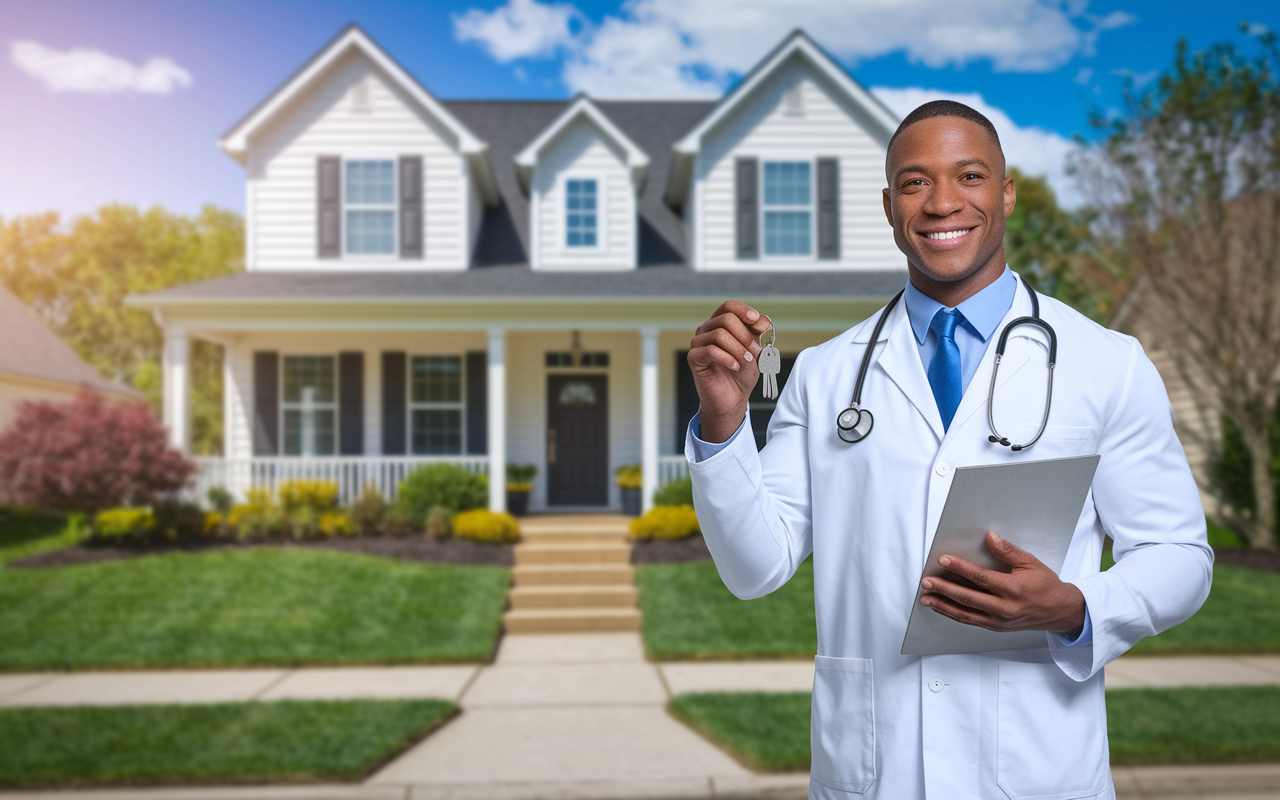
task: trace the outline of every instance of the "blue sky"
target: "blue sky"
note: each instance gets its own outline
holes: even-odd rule
[[[114,201],[194,213],[205,203],[243,209],[243,169],[216,148],[216,139],[350,21],[358,23],[439,98],[563,99],[578,90],[602,97],[715,97],[793,28],[800,25],[899,114],[935,95],[960,96],[988,112],[999,127],[1012,163],[1047,175],[1068,202],[1079,202],[1061,164],[1073,134],[1089,135],[1087,111],[1118,108],[1125,74],[1143,83],[1171,63],[1175,41],[1185,36],[1195,49],[1220,40],[1251,47],[1240,21],[1280,29],[1280,2],[1206,2],[983,0],[951,4],[894,0],[841,3],[824,0],[631,0],[627,2],[541,2],[537,0],[410,2],[254,0],[0,0],[0,216],[53,210],[70,217]]]

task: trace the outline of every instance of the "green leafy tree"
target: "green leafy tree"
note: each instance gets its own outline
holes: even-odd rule
[[[89,363],[106,376],[126,382],[143,392],[157,409],[160,405],[162,333],[149,312],[124,306],[124,299],[130,294],[147,292],[243,270],[244,226],[238,213],[207,206],[193,218],[155,207],[144,211],[131,206],[109,205],[64,226],[58,214],[50,212],[0,220],[0,281],[30,306]],[[221,348],[197,340],[192,346],[193,448],[197,453],[221,452]]]
[[[1101,213],[1096,226],[1114,263],[1122,263],[1130,289],[1115,311],[1126,318],[1124,326],[1145,332],[1166,347],[1174,366],[1197,400],[1202,418],[1201,432],[1184,428],[1207,452],[1222,457],[1221,421],[1225,418],[1251,456],[1248,460],[1253,509],[1225,505],[1227,521],[1246,534],[1253,546],[1273,547],[1277,513],[1271,466],[1278,460],[1270,430],[1280,394],[1280,90],[1275,36],[1259,36],[1260,51],[1251,55],[1225,43],[1194,53],[1181,41],[1172,64],[1146,92],[1127,86],[1125,111],[1111,119],[1094,118],[1107,138],[1080,172]]]

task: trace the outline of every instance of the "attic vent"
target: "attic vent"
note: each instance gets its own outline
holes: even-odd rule
[[[786,90],[783,97],[783,104],[784,116],[801,117],[805,115],[802,87],[800,83]]]
[[[359,80],[351,89],[351,109],[353,113],[362,114],[372,113],[373,109],[372,100],[372,91],[371,80],[367,77]]]

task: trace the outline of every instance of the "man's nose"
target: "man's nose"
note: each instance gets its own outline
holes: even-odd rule
[[[935,216],[946,216],[959,210],[963,207],[964,201],[955,187],[946,182],[940,182],[931,188],[922,210],[926,213]]]

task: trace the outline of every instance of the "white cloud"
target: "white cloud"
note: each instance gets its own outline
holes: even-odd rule
[[[809,0],[627,0],[618,13],[592,25],[570,5],[540,3],[535,0],[513,0],[489,13],[475,8],[455,18],[455,36],[461,41],[478,41],[499,61],[551,55],[563,47],[567,53],[562,78],[569,89],[607,97],[706,97],[720,94],[733,77],[748,70],[793,28],[803,28],[839,59],[847,63],[902,52],[913,62],[939,69],[987,60],[997,71],[1051,71],[1091,49],[1100,32],[1129,24],[1136,18],[1119,11],[1103,16],[1087,15],[1085,2],[1064,5],[1054,0],[982,0],[945,4],[906,0],[862,0],[856,4]],[[580,20],[580,30],[569,32],[573,19]]]
[[[510,0],[509,4],[488,12],[478,9],[471,9],[464,13],[453,16],[455,38],[460,42],[475,41],[481,43],[492,57],[502,64],[521,58],[549,57],[560,47],[570,44],[573,39],[572,23],[581,17],[575,6],[561,3],[543,4],[533,0]]]
[[[1094,72],[1094,67],[1083,67],[1078,72],[1074,80],[1075,83],[1084,85],[1088,85],[1092,79]]]
[[[1069,139],[1055,132],[1034,126],[1019,126],[1002,110],[987,103],[980,93],[951,93],[917,87],[903,88],[871,88],[872,93],[899,117],[904,117],[918,106],[933,100],[948,99],[966,104],[986,116],[996,128],[1008,164],[1029,175],[1044,175],[1053,189],[1061,206],[1072,209],[1083,205],[1083,198],[1074,178],[1067,174],[1067,155],[1078,147]]]
[[[193,83],[189,72],[168,58],[152,56],[144,65],[136,66],[123,59],[95,50],[78,48],[65,51],[57,50],[33,41],[13,41],[10,46],[10,61],[22,71],[42,82],[54,93],[73,92],[96,94],[133,93],[168,95]]]

